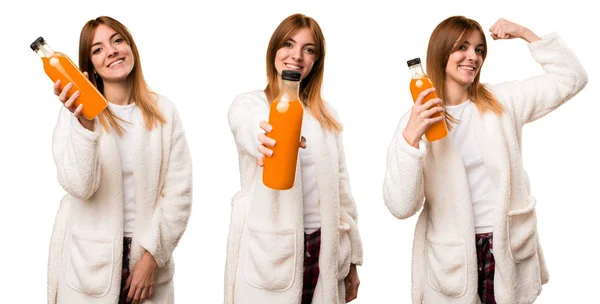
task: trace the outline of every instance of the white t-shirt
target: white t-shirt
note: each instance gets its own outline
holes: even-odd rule
[[[312,116],[307,108],[304,108],[301,134],[306,138],[307,147],[304,149],[299,149],[299,153],[303,191],[304,221],[304,232],[309,234],[318,230],[321,226],[321,222],[319,200],[319,194],[316,177],[316,167],[314,159],[316,155],[313,155],[314,147],[310,141],[315,130],[320,127],[319,122]]]
[[[119,136],[113,128],[111,131],[116,140],[119,151],[122,168],[123,194],[123,204],[124,223],[123,221],[124,236],[129,237],[133,235],[136,211],[136,206],[134,196],[133,173],[133,132],[134,128],[133,119],[133,114],[136,108],[136,104],[132,103],[127,105],[117,105],[109,103],[109,107],[115,114],[126,122],[117,121],[124,129],[123,135]]]
[[[447,112],[455,118],[459,120],[458,124],[454,125],[450,133],[462,155],[469,186],[473,208],[475,228],[475,233],[486,233],[493,232],[494,212],[498,191],[497,186],[493,181],[486,168],[481,154],[476,142],[476,137],[474,128],[472,124],[473,115],[478,115],[478,111],[475,105],[472,101],[468,100],[458,105],[445,107]]]

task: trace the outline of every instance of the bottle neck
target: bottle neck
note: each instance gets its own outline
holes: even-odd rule
[[[422,64],[416,64],[409,67],[411,74],[412,79],[420,79],[426,76],[425,75],[425,74],[421,65]]]
[[[36,52],[40,57],[44,57],[48,58],[52,56],[54,53],[54,51],[45,43],[43,43],[36,51]]]
[[[299,97],[299,86],[300,82],[296,81],[282,80],[282,84],[280,96],[280,100],[285,101],[289,101],[300,100]]]

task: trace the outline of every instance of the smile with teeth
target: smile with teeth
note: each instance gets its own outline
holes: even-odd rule
[[[285,65],[286,67],[291,69],[294,70],[298,71],[302,69],[303,67],[291,64],[287,64],[287,62]]]
[[[124,60],[125,59],[120,59],[110,64],[109,65],[108,67],[110,68],[113,67],[118,64],[122,63]]]
[[[475,67],[473,66],[471,66],[459,65],[459,68],[470,71],[475,71]]]

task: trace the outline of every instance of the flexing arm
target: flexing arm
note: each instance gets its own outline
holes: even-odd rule
[[[518,124],[522,125],[540,118],[552,111],[570,99],[585,87],[588,81],[588,77],[586,72],[576,56],[565,44],[556,33],[545,36],[541,38],[528,29],[519,25],[501,18],[490,30],[495,39],[521,38],[531,43],[528,46],[534,59],[540,64],[545,73],[525,80],[504,83],[491,87],[498,98],[507,106],[514,116]]]

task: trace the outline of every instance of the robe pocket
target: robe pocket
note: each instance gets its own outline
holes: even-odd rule
[[[295,229],[281,229],[277,230],[261,229],[257,229],[248,227],[248,249],[245,279],[251,285],[257,288],[273,291],[283,291],[289,289],[292,285],[295,276],[296,266],[297,239]]]
[[[448,296],[455,297],[461,297],[466,293],[467,285],[467,262],[465,244],[464,240],[457,240],[452,242],[444,241],[428,238],[427,243],[427,261],[428,259],[427,273],[428,284],[436,291]]]
[[[72,289],[90,296],[101,297],[107,294],[110,288],[113,274],[114,260],[114,243],[112,239],[102,238],[91,238],[72,233],[71,238],[69,252],[69,260],[67,265],[66,278],[67,283]]]
[[[339,237],[338,260],[338,275],[337,279],[340,280],[345,279],[349,272],[350,267],[351,253],[351,243],[349,233],[351,226],[347,223],[342,222],[339,227]]]
[[[537,220],[535,212],[535,206],[536,202],[533,197],[529,196],[527,207],[521,209],[509,211],[508,214],[508,235],[509,247],[512,258],[515,263],[519,263],[533,256],[537,250],[537,243],[536,230]]]

